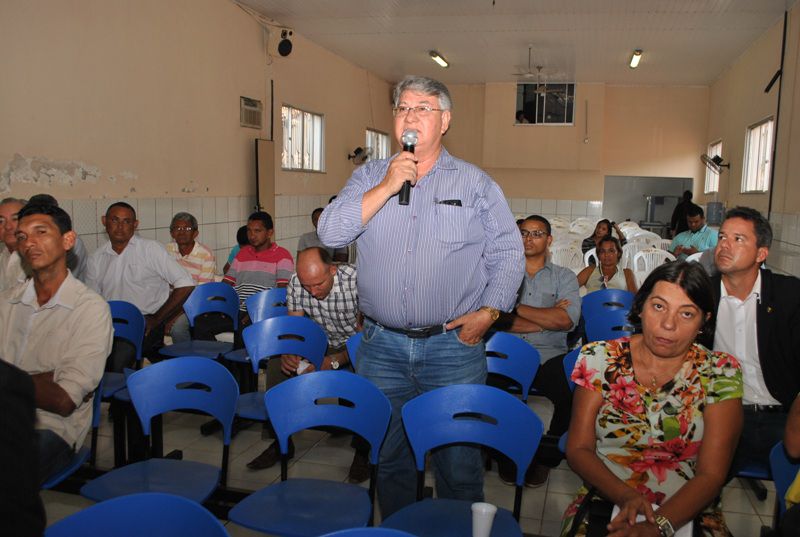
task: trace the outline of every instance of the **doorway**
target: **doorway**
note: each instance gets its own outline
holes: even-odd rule
[[[685,190],[692,190],[693,182],[691,178],[656,177],[618,176],[606,176],[604,182],[603,213],[604,217],[617,222],[629,220],[639,223],[651,223],[662,224],[668,227],[673,210]],[[651,214],[647,215],[648,205],[648,195],[651,199]]]

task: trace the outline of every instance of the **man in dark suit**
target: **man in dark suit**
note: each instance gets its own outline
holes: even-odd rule
[[[772,239],[772,231],[769,223],[756,209],[737,207],[728,212],[719,232],[719,240],[715,252],[715,262],[720,273],[712,278],[717,308],[716,329],[714,334],[703,334],[704,343],[715,350],[728,352],[738,359],[742,367],[744,383],[744,427],[732,468],[733,475],[748,462],[766,463],[770,448],[782,438],[788,411],[800,391],[800,280],[794,277],[775,274],[760,266],[767,258]]]

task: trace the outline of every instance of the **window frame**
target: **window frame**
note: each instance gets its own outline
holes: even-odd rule
[[[365,148],[369,147],[373,147],[373,154],[366,160],[381,159],[388,158],[391,154],[391,141],[388,133],[372,128],[365,128]],[[375,139],[385,138],[385,154],[379,154],[378,149],[370,145],[370,135],[377,135]]]
[[[740,193],[745,194],[762,194],[769,191],[772,167],[774,163],[772,162],[774,143],[774,116],[770,116],[747,127],[745,137],[744,156],[743,160]],[[764,126],[769,126],[768,138],[762,146],[760,139],[756,157],[760,159],[753,167],[751,163],[751,149],[752,133],[757,130],[761,131]],[[751,170],[755,170],[756,177],[750,177]],[[764,137],[761,133],[759,138]],[[763,188],[758,187],[763,184]]]
[[[720,176],[719,172],[714,172],[708,167],[706,167],[706,171],[704,185],[704,194],[713,194],[719,192],[719,180]],[[722,156],[723,142],[721,138],[708,144],[707,149],[707,155],[710,159],[715,156]],[[710,188],[709,184],[713,181],[714,185],[714,188]],[[718,146],[717,150],[714,149]]]
[[[285,171],[291,171],[315,173],[325,173],[325,115],[283,103],[281,107],[281,117],[283,138],[282,142],[281,169]],[[287,125],[286,118],[293,118],[296,114],[300,117],[299,125]],[[299,154],[294,142],[299,137]],[[311,133],[306,132],[309,120],[311,125]],[[308,152],[306,145],[314,146]],[[295,165],[299,162],[299,166]]]

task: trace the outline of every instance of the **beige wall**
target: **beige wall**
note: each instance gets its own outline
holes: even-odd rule
[[[0,90],[0,166],[6,173],[35,180],[34,184],[11,183],[11,193],[24,196],[45,190],[64,198],[248,195],[255,191],[252,140],[260,131],[239,126],[239,95],[265,99],[265,74],[261,29],[250,17],[230,2],[215,0],[143,0],[132,3],[101,0],[45,1],[8,0],[0,3],[0,69],[4,74]]]
[[[787,35],[787,46],[784,69],[781,110],[778,131],[776,168],[772,210],[783,213],[800,213],[800,182],[797,177],[800,169],[800,85],[798,79],[800,67],[800,11],[796,6],[790,13]],[[780,46],[780,34],[782,27],[782,21],[770,32],[778,36],[770,38]]]

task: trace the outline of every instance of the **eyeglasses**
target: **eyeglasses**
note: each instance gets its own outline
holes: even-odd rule
[[[414,107],[402,106],[395,107],[392,109],[395,117],[406,117],[410,112],[414,112],[416,116],[421,118],[429,116],[433,112],[442,112],[445,110],[431,107],[432,106],[418,106]]]
[[[524,230],[520,230],[521,237],[524,239],[531,238],[540,238],[545,237],[549,235],[546,230],[536,230],[532,231]]]
[[[125,218],[121,219],[117,217],[111,217],[109,220],[112,225],[116,225],[131,226],[134,224],[135,220],[133,219]]]
[[[171,230],[175,232],[188,232],[193,231],[196,229],[192,227],[186,227],[182,226],[180,227],[172,227]]]
[[[11,222],[17,222],[18,220],[18,215],[16,214],[14,214],[10,219]],[[0,217],[0,226],[4,226],[6,223],[6,218],[4,217]]]

